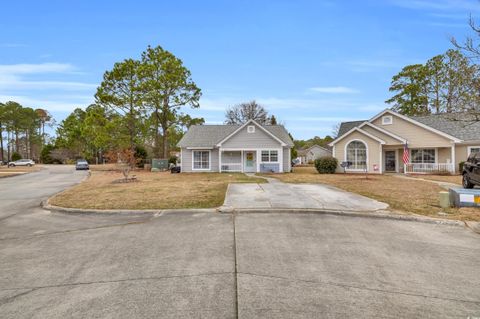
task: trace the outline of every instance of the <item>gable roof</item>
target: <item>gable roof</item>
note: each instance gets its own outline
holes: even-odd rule
[[[191,126],[176,146],[180,147],[198,147],[213,148],[220,142],[234,133],[245,124],[241,125],[195,125]],[[285,128],[281,125],[259,125],[257,122],[257,125],[288,146],[293,146],[293,142]]]
[[[358,127],[353,127],[353,128],[344,134],[340,136],[333,141],[329,143],[329,146],[332,146],[341,140],[346,137],[351,133],[355,132],[356,131],[372,139],[377,141],[381,144],[386,144],[386,142],[378,137],[369,133],[366,131]]]
[[[472,140],[480,140],[480,121],[471,114],[465,113],[446,113],[442,114],[435,114],[424,116],[412,117],[417,121],[426,125],[465,141]]]
[[[337,142],[340,138],[354,128],[360,128],[367,123],[369,124],[386,113],[390,113],[418,126],[435,133],[448,138],[456,142],[461,142],[465,140],[480,140],[480,122],[478,121],[474,122],[474,116],[463,113],[435,114],[424,116],[409,117],[398,113],[390,109],[386,109],[379,113],[369,120],[361,121],[342,122],[339,129],[339,133],[337,139],[328,144],[331,146]]]
[[[329,149],[321,146],[317,144],[313,144],[313,145],[307,148],[298,149],[297,152],[298,155],[302,155],[302,156],[307,154],[312,148],[319,148],[327,152],[331,153],[332,151]]]
[[[360,121],[356,121],[342,122],[339,129],[337,138],[343,135],[352,129],[352,128],[360,126],[362,124],[368,120],[362,120]]]
[[[239,127],[232,133],[227,136],[219,142],[218,142],[216,146],[220,147],[223,143],[232,137],[239,132],[245,127],[248,125],[255,125],[281,144],[283,146],[287,146],[287,144],[274,134],[258,123],[252,119],[250,119]]]
[[[408,142],[404,138],[389,131],[375,125],[368,121],[363,123],[359,126],[357,127],[361,128],[365,126],[368,126],[380,132],[397,140],[403,143],[404,143]]]

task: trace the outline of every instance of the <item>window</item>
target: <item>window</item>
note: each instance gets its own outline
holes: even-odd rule
[[[469,146],[468,149],[467,156],[468,156],[473,153],[480,153],[480,146]]]
[[[411,163],[434,163],[436,162],[435,153],[435,149],[412,149],[411,152]]]
[[[348,169],[362,170],[367,168],[367,150],[366,146],[363,142],[359,141],[352,141],[347,145],[346,152],[346,160],[352,163]]]
[[[264,150],[261,152],[261,156],[262,162],[278,162],[278,151],[276,150]]]
[[[255,131],[255,126],[253,125],[249,125],[247,128],[247,132],[250,133],[254,133]]]
[[[393,117],[391,116],[383,116],[382,119],[382,125],[389,125],[393,123]]]
[[[210,168],[210,151],[193,151],[193,170],[209,170]]]

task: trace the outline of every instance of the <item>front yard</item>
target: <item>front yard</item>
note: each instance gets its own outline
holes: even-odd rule
[[[12,167],[8,167],[5,165],[0,166],[0,178],[5,177],[20,175],[41,170],[42,166],[37,164],[31,167],[23,166]]]
[[[442,210],[438,203],[438,193],[446,190],[441,187],[433,183],[421,180],[405,179],[389,175],[368,175],[367,177],[363,174],[318,174],[314,167],[301,167],[293,169],[293,173],[267,175],[276,178],[288,183],[319,183],[328,184],[344,190],[352,192],[384,202],[389,204],[392,210],[396,211],[419,214],[428,216],[464,220],[471,220],[480,221],[480,209],[472,208],[451,208],[446,210],[447,215],[438,215]],[[451,176],[455,179],[459,176]]]
[[[210,208],[222,206],[228,183],[241,183],[245,182],[264,183],[264,179],[251,177],[238,173],[233,174],[205,173],[192,173],[172,174],[168,172],[158,172],[136,171],[132,173],[138,178],[137,182],[121,183],[114,182],[124,177],[119,171],[115,171],[112,166],[110,171],[95,167],[93,167],[90,178],[80,184],[61,193],[50,200],[50,204],[63,207],[91,209],[143,209]]]

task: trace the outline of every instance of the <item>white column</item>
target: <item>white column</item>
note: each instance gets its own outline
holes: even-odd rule
[[[279,157],[278,155],[279,163],[279,172],[282,173],[283,173],[283,148],[282,148],[278,151],[279,153]]]
[[[291,154],[291,148],[288,148],[288,160],[289,158],[288,165],[288,172],[291,172],[291,165],[292,161]]]
[[[257,167],[256,172],[260,172],[260,168],[261,154],[261,149],[257,149],[256,152],[256,156],[257,160],[256,161],[256,165]]]
[[[219,171],[221,174],[222,170],[222,148],[219,148]]]
[[[451,149],[451,157],[452,167],[451,171],[454,175],[456,172],[456,167],[455,150],[455,144],[452,144]]]
[[[384,145],[380,144],[380,150],[379,167],[379,173],[382,174],[383,172],[383,146]]]
[[[244,170],[244,152],[245,151],[241,150],[241,171],[243,174]]]

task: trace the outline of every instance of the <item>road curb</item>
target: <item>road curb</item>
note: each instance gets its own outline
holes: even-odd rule
[[[176,213],[218,213],[218,208],[194,209],[148,209],[140,210],[118,209],[103,210],[95,209],[85,209],[71,208],[61,207],[49,204],[47,199],[46,201],[42,201],[41,206],[43,209],[58,213],[77,215],[90,215],[113,216],[159,216],[167,214]]]
[[[413,221],[433,224],[450,225],[460,226],[464,227],[465,223],[462,221],[443,219],[434,218],[417,215],[404,215],[392,213],[385,211],[362,212],[321,209],[290,209],[286,208],[272,209],[231,209],[229,206],[225,212],[222,208],[218,209],[220,213],[228,214],[233,213],[239,214],[262,213],[266,214],[269,213],[277,213],[306,214],[319,214],[354,217],[360,217],[378,219],[382,219],[406,221]]]

